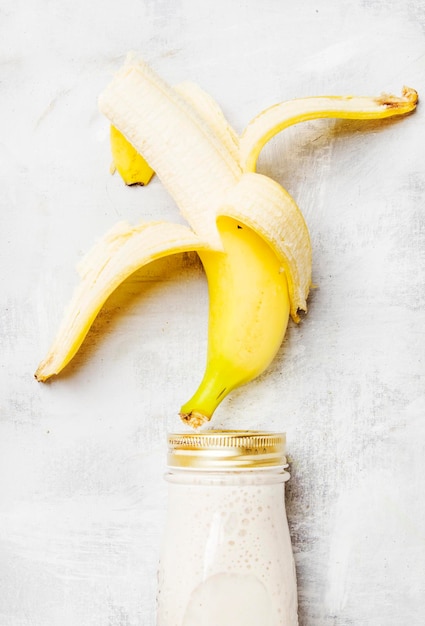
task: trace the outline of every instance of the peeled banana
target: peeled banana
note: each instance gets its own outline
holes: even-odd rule
[[[182,406],[180,413],[183,420],[195,428],[209,420],[224,397],[233,389],[253,379],[267,368],[281,345],[290,316],[299,322],[299,310],[306,311],[308,294],[311,284],[311,246],[307,226],[294,200],[276,181],[255,172],[257,158],[265,143],[284,128],[301,121],[323,117],[354,119],[379,119],[408,113],[416,107],[417,93],[405,87],[401,98],[385,95],[377,97],[320,97],[295,100],[271,107],[252,120],[242,135],[238,137],[213,99],[192,82],[170,87],[142,61],[130,58],[99,98],[100,109],[110,121],[115,144],[114,162],[124,179],[130,181],[145,175],[144,183],[155,172],[176,202],[189,227],[163,222],[144,223],[134,227],[120,223],[102,239],[87,256],[81,268],[82,279],[69,306],[52,347],[37,369],[36,378],[43,381],[60,372],[75,354],[107,297],[130,274],[152,260],[184,250],[197,250],[207,275],[210,302],[207,362],[204,377],[192,398]]]

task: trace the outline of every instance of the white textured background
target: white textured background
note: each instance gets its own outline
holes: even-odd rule
[[[0,393],[0,626],[153,626],[157,556],[166,501],[163,473],[166,431],[180,429],[177,411],[199,382],[206,349],[207,290],[197,257],[186,255],[151,266],[124,284],[104,308],[79,355],[60,378],[44,386],[33,381],[32,372],[48,347],[77,279],[74,266],[97,238],[120,219],[178,219],[177,210],[156,179],[147,189],[128,189],[109,173],[108,125],[97,112],[97,97],[130,49],[138,50],[167,81],[193,80],[213,94],[238,132],[261,109],[280,100],[306,95],[399,92],[403,83],[416,88],[425,97],[425,6],[423,0],[189,1],[155,0],[94,1],[2,0],[0,11],[0,270],[1,274]],[[320,121],[292,128],[275,140],[261,158],[260,170],[274,176],[295,196],[309,224],[314,250],[314,280],[318,287],[311,295],[309,314],[297,328],[291,323],[283,348],[267,374],[226,400],[216,414],[215,427],[286,429],[293,474],[286,499],[299,577],[300,626],[421,626],[425,619],[425,400],[424,396],[425,300],[425,107],[415,114],[397,122],[373,123]]]

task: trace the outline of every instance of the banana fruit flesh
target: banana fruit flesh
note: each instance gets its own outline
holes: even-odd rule
[[[195,428],[209,420],[224,397],[235,388],[253,379],[267,368],[281,345],[290,315],[297,323],[300,311],[307,311],[307,298],[311,283],[311,246],[307,226],[294,200],[278,183],[255,172],[258,155],[267,141],[286,127],[304,120],[327,117],[350,119],[379,119],[413,112],[417,102],[416,91],[405,88],[401,97],[384,95],[377,97],[321,97],[296,100],[271,107],[252,120],[241,137],[237,136],[212,98],[192,82],[170,87],[142,61],[131,58],[116,75],[99,99],[100,108],[110,122],[122,150],[114,152],[114,161],[125,181],[138,178],[156,173],[175,201],[190,226],[163,222],[143,223],[137,226],[119,224],[98,243],[85,259],[81,272],[82,279],[66,312],[61,327],[48,353],[37,369],[36,378],[43,381],[60,372],[76,353],[98,312],[109,295],[128,276],[142,266],[162,256],[188,250],[197,250],[205,269],[210,297],[207,362],[204,377],[192,398],[182,406],[180,414],[184,421]]]

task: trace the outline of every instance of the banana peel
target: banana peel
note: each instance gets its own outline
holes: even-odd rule
[[[153,170],[146,161],[137,151],[124,136],[121,132],[111,125],[110,130],[110,142],[113,161],[111,168],[111,174],[117,171],[126,185],[139,185],[143,186],[148,184],[154,174]]]
[[[267,368],[282,343],[289,315],[298,323],[300,310],[306,312],[308,292],[311,286],[311,244],[306,223],[294,200],[278,183],[255,172],[258,156],[266,143],[277,133],[295,123],[318,118],[379,119],[410,113],[417,105],[417,92],[405,87],[401,97],[383,95],[376,97],[337,96],[304,98],[274,105],[253,119],[239,138],[213,99],[192,82],[170,87],[142,61],[130,59],[100,96],[99,107],[111,123],[115,145],[114,162],[124,179],[147,181],[154,171],[176,202],[189,226],[159,222],[136,226],[120,225],[97,244],[85,261],[81,285],[77,289],[54,342],[36,372],[36,378],[42,382],[62,370],[77,351],[95,317],[108,296],[130,273],[157,258],[185,250],[197,250],[206,271],[210,298],[208,354],[204,377],[193,397],[181,407],[181,418],[195,428],[210,419],[219,404],[230,391],[256,377]]]

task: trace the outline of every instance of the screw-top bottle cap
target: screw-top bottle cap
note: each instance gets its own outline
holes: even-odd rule
[[[172,468],[178,468],[212,470],[254,469],[268,467],[286,466],[285,450],[286,438],[285,433],[277,433],[254,431],[209,430],[201,433],[192,433],[170,434],[168,438],[168,466]]]

